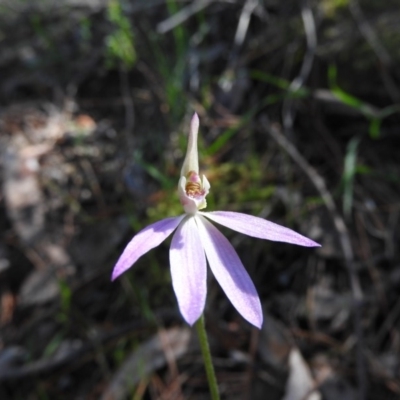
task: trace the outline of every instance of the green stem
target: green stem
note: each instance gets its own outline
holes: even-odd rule
[[[219,392],[215,374],[214,367],[212,362],[210,350],[206,332],[204,318],[203,313],[195,324],[199,340],[203,358],[205,367],[212,400],[220,400]]]

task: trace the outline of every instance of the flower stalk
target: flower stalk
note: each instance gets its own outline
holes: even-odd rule
[[[212,400],[220,400],[219,392],[214,368],[212,361],[207,335],[205,327],[204,315],[202,314],[195,324],[200,344],[203,359],[210,391]]]

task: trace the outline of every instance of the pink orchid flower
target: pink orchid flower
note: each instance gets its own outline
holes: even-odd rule
[[[291,230],[261,218],[240,213],[227,211],[205,212],[199,211],[206,207],[206,197],[210,189],[210,184],[204,175],[200,178],[198,161],[197,138],[199,123],[198,115],[194,114],[191,122],[187,153],[184,161],[178,186],[180,200],[186,214],[164,219],[148,226],[135,235],[126,247],[113,269],[112,280],[114,280],[127,270],[143,255],[160,244],[175,231],[170,245],[170,264],[173,288],[175,292],[181,314],[188,324],[193,325],[202,314],[205,306],[207,289],[206,284],[207,265],[206,258],[216,279],[235,308],[247,321],[260,329],[263,319],[260,300],[255,287],[232,245],[209,220],[244,234],[257,238],[289,243],[309,247],[316,247],[321,245]]]

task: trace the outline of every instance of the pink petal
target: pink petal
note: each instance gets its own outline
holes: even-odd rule
[[[141,256],[164,241],[177,227],[185,216],[185,215],[174,217],[164,219],[148,226],[135,235],[126,247],[115,265],[112,275],[112,280],[114,280],[133,265]]]
[[[188,138],[188,142],[186,154],[181,171],[181,176],[187,176],[190,171],[199,172],[198,151],[198,146],[197,142],[199,125],[199,119],[197,113],[194,113],[190,125],[190,129]]]
[[[257,292],[253,283],[234,249],[227,239],[208,221],[203,216],[195,216],[200,236],[210,267],[215,277],[230,300],[239,313],[249,322],[259,328],[261,328],[263,318],[260,301]]]
[[[181,313],[188,324],[193,325],[201,315],[204,309],[207,291],[206,280],[207,269],[205,255],[200,239],[196,223],[194,218],[190,216],[181,223],[178,228],[172,239],[170,251],[170,261],[172,281],[173,286]]]
[[[241,213],[224,211],[218,211],[216,212],[201,212],[202,215],[218,223],[231,229],[250,236],[273,241],[289,243],[307,247],[320,247],[319,244],[305,237],[290,229],[264,219],[257,217]]]

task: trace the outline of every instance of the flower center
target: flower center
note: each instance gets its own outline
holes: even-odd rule
[[[189,196],[193,198],[198,196],[202,196],[206,193],[202,187],[201,181],[199,175],[194,171],[190,171],[187,176],[187,182],[185,188],[186,194]]]

